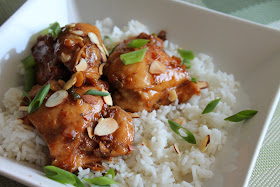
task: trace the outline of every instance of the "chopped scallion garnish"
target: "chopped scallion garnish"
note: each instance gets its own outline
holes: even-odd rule
[[[208,103],[208,104],[202,113],[202,114],[206,114],[212,112],[219,102],[220,102],[221,98],[214,100]]]
[[[91,184],[102,186],[106,186],[112,184],[118,184],[117,182],[113,180],[115,175],[115,173],[113,169],[111,169],[102,177],[98,177],[87,179],[83,179],[86,181]],[[112,180],[110,177],[109,179],[109,174],[112,175]]]
[[[24,65],[25,70],[30,69],[28,68],[33,68],[36,64],[34,59],[32,55],[28,55],[28,56],[21,60],[21,61]]]
[[[170,120],[168,120],[168,122],[170,126],[170,127],[172,130],[186,141],[192,144],[196,144],[196,140],[193,134],[189,131],[174,121]],[[182,136],[179,131],[179,130],[181,127],[188,136],[186,137]]]
[[[186,65],[186,69],[190,69],[191,67],[191,62],[187,59],[183,59],[183,60],[182,64],[185,65]]]
[[[128,47],[133,48],[138,48],[142,47],[147,44],[150,40],[146,39],[134,39],[136,40],[132,40],[129,44],[127,44]]]
[[[61,31],[61,28],[58,22],[55,22],[51,24],[50,25],[48,29],[48,33],[52,35],[53,38],[56,38]]]
[[[183,59],[193,60],[194,58],[194,53],[191,51],[180,49],[178,49],[178,52]]]
[[[36,64],[34,59],[32,55],[29,55],[20,61],[23,63],[25,71],[25,76],[24,87],[24,91],[28,92],[28,90],[29,92],[34,84],[35,74],[34,66],[36,65]]]
[[[83,187],[85,186],[80,180],[77,176],[69,172],[54,166],[45,166],[43,169],[47,177],[51,179],[61,183],[64,184],[71,184],[77,187]]]
[[[31,101],[31,99],[29,95],[26,91],[23,91],[22,98],[21,96],[22,101],[25,105],[29,105]],[[27,102],[25,99],[26,97],[28,100]]]
[[[120,57],[122,61],[125,65],[128,65],[140,62],[142,61],[148,49],[149,48],[144,48],[136,51],[134,51],[120,55]]]
[[[28,114],[30,114],[34,112],[39,109],[39,108],[43,102],[46,96],[49,91],[50,87],[50,84],[48,84],[46,85],[40,89],[40,90],[30,104],[29,103],[28,110]]]
[[[191,82],[197,83],[197,79],[193,77],[192,79],[191,77]]]
[[[252,117],[259,112],[255,110],[243,110],[245,111],[241,111],[236,114],[233,115],[224,119],[224,120],[234,122],[238,122],[248,119]]]
[[[99,90],[91,90],[93,89],[89,90],[83,95],[92,95],[103,96],[107,96],[111,94],[107,92],[97,91]]]

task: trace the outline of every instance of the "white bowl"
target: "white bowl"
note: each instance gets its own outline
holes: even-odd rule
[[[30,53],[30,48],[33,42],[31,36],[46,27],[51,23],[57,21],[62,25],[73,22],[86,22],[93,23],[97,19],[102,19],[110,16],[118,26],[124,26],[130,19],[135,19],[149,26],[150,31],[158,32],[162,29],[167,30],[169,40],[185,48],[192,49],[197,52],[205,53],[213,57],[217,69],[234,74],[236,80],[240,82],[248,98],[246,102],[251,102],[251,108],[260,111],[256,116],[242,125],[240,135],[234,138],[238,140],[236,147],[238,153],[238,160],[237,169],[233,171],[215,171],[214,178],[207,182],[207,186],[247,186],[255,162],[267,129],[279,98],[280,64],[280,33],[272,29],[253,23],[178,1],[166,1],[159,0],[131,1],[121,0],[117,1],[87,0],[79,1],[55,0],[41,1],[31,0],[24,4],[0,29],[0,39],[2,46],[0,50],[0,79],[1,83],[0,94],[2,98],[8,88],[17,86],[22,83],[15,71],[16,64],[25,56]],[[0,156],[0,174],[30,186],[59,186],[59,184],[44,177],[41,169],[32,165],[5,158]],[[217,159],[217,163],[225,161]]]

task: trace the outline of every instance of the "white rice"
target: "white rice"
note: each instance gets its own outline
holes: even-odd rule
[[[115,178],[119,186],[133,186],[137,187],[146,186],[202,186],[204,181],[211,178],[213,174],[211,167],[215,161],[215,155],[222,147],[225,143],[227,138],[227,127],[230,122],[224,121],[224,118],[233,114],[233,108],[237,100],[237,94],[239,87],[239,83],[234,80],[234,76],[220,71],[215,71],[212,58],[204,54],[196,54],[195,58],[192,62],[192,66],[189,71],[191,76],[209,83],[209,88],[202,90],[200,96],[193,96],[187,103],[179,104],[177,100],[173,105],[163,106],[159,109],[149,113],[145,111],[139,113],[140,118],[134,120],[136,133],[134,143],[135,150],[128,156],[124,156],[116,158],[111,162],[104,162],[103,164],[107,170],[112,167],[118,171]],[[26,161],[41,166],[49,164],[47,147],[43,139],[36,130],[29,126],[23,124],[23,121],[19,119],[24,115],[19,110],[19,105],[21,101],[22,87],[9,89],[4,97],[3,103],[5,108],[2,112],[0,108],[0,155],[18,160]],[[128,26],[121,29],[115,26],[109,17],[101,21],[96,21],[95,25],[99,28],[102,35],[109,35],[115,44],[131,36],[136,36],[142,32],[151,33],[146,26],[136,20],[131,20],[128,24]],[[173,120],[179,118],[184,119],[183,126],[194,134],[196,138],[197,144],[190,144],[183,140],[171,130],[168,124],[169,119]],[[212,113],[202,115],[201,113],[209,102],[218,98],[223,98]],[[177,52],[178,46],[166,40],[164,44],[165,51],[170,55],[179,56]],[[92,172],[88,169],[79,168],[79,178],[90,178],[94,176],[102,176],[100,172]],[[207,150],[203,153],[199,150],[202,142],[206,135],[210,135],[211,141]],[[180,156],[176,153],[173,146],[176,142],[181,153]]]

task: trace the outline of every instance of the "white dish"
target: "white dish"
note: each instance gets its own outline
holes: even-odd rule
[[[0,42],[4,46],[0,48],[0,78],[1,82],[0,93],[1,99],[8,88],[17,86],[22,83],[16,75],[14,69],[23,57],[30,53],[30,49],[34,40],[30,39],[32,35],[46,27],[51,23],[57,21],[62,25],[73,22],[86,22],[93,23],[97,19],[102,19],[110,16],[118,26],[122,26],[132,19],[136,19],[149,26],[150,30],[156,32],[165,29],[168,33],[169,40],[183,47],[207,54],[213,57],[217,69],[234,74],[236,80],[240,82],[248,98],[247,102],[251,103],[251,108],[260,112],[253,118],[245,122],[241,128],[236,147],[239,154],[238,159],[237,169],[233,171],[220,171],[214,175],[213,179],[207,182],[207,186],[247,186],[260,148],[280,95],[279,89],[280,73],[280,33],[275,30],[256,24],[219,13],[181,2],[155,0],[151,1],[128,1],[124,0],[114,1],[89,0],[79,1],[54,0],[42,1],[31,0],[24,4],[0,29]],[[32,165],[5,158],[0,156],[0,174],[30,186],[59,186],[59,184],[44,177],[41,169]],[[222,162],[217,159],[217,163]]]

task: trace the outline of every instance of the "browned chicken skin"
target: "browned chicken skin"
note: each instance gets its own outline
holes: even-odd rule
[[[104,72],[112,86],[113,86],[115,90],[113,95],[114,103],[126,110],[132,112],[136,112],[144,110],[150,111],[154,109],[158,109],[160,105],[167,105],[171,103],[170,99],[168,99],[171,90],[175,90],[180,103],[185,102],[190,99],[192,95],[200,93],[196,84],[190,81],[190,77],[184,66],[179,58],[173,56],[173,57],[168,56],[163,50],[163,41],[154,35],[148,35],[142,32],[138,37],[134,37],[127,40],[117,46],[108,59],[108,63],[104,66]],[[134,39],[148,39],[151,41],[142,48],[148,47],[148,49],[144,58],[141,62],[129,65],[124,65],[120,58],[120,55],[126,53],[140,49],[141,48],[131,48],[126,45]],[[158,74],[152,74],[150,71],[150,66],[154,61],[158,61],[165,66],[165,71]],[[166,35],[160,34],[164,37]]]

